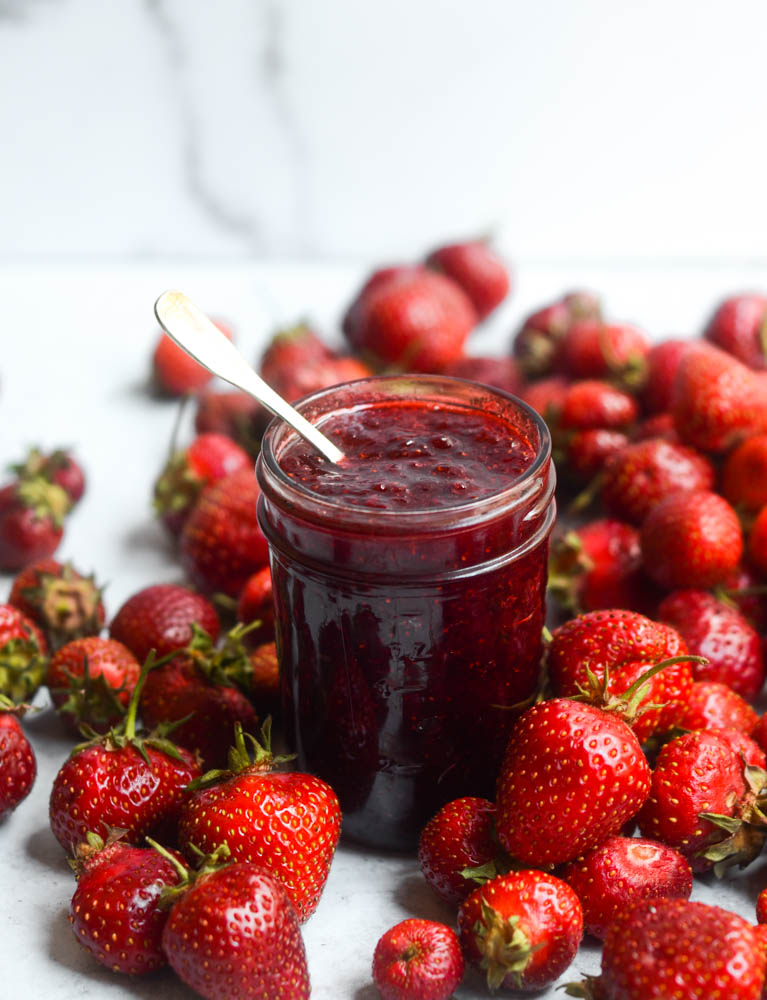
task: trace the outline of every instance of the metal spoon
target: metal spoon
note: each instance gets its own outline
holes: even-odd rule
[[[209,371],[254,397],[274,414],[282,419],[333,463],[339,463],[344,457],[343,452],[264,381],[253,369],[237,349],[204,313],[179,291],[165,291],[157,300],[154,309],[157,318],[163,329],[177,345]]]

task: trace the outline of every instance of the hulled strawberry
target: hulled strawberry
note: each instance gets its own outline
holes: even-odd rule
[[[158,584],[144,588],[128,598],[118,611],[110,626],[110,636],[126,645],[142,663],[153,649],[159,658],[185,648],[194,638],[194,625],[206,632],[214,642],[218,637],[220,629],[219,617],[213,604],[205,597],[179,585],[171,584]]]
[[[0,693],[16,703],[24,702],[31,699],[44,679],[47,659],[47,647],[44,637],[35,623],[11,604],[0,604]]]
[[[327,878],[340,833],[341,815],[337,797],[329,785],[320,779],[305,773],[272,771],[274,760],[269,743],[269,729],[267,725],[262,732],[263,745],[250,738],[255,752],[251,761],[241,729],[237,729],[228,772],[213,773],[197,784],[184,807],[179,827],[180,843],[186,852],[196,848],[207,854],[224,842],[234,861],[251,862],[265,867],[284,883],[301,921],[306,920],[316,908]]]
[[[12,466],[12,470],[21,481],[37,479],[41,479],[61,487],[70,499],[72,505],[78,503],[84,494],[86,484],[84,471],[68,449],[57,449],[47,454],[38,448],[32,448],[23,462]]]
[[[181,537],[181,550],[182,562],[196,585],[207,592],[220,591],[236,599],[250,576],[268,563],[267,542],[259,526],[256,511],[260,492],[254,471],[249,468],[240,470],[206,488],[186,522]]]
[[[0,695],[0,820],[14,809],[31,791],[37,772],[37,764],[34,752],[19,722],[19,717],[24,711],[24,706],[16,706],[6,696]]]
[[[692,686],[685,709],[677,723],[680,728],[693,731],[714,728],[730,728],[735,729],[747,735],[751,735],[757,726],[759,717],[749,703],[727,685],[716,681],[696,681]]]
[[[507,297],[510,287],[510,274],[505,264],[486,241],[469,241],[444,246],[430,253],[425,261],[427,267],[449,277],[461,287],[471,301],[480,321],[484,319]]]
[[[524,869],[498,877],[476,889],[461,905],[458,918],[460,940],[466,959],[486,972],[488,985],[491,989],[540,990],[554,982],[571,963],[577,951],[583,932],[583,914],[577,895],[565,882],[547,873]]]
[[[650,790],[650,771],[636,736],[622,719],[594,707],[563,698],[534,705],[515,723],[498,779],[496,827],[499,843],[517,860],[539,866],[570,861],[617,831],[641,808]]]
[[[739,564],[743,550],[743,535],[737,515],[727,501],[715,493],[705,490],[694,490],[669,494],[660,500],[647,514],[642,524],[640,535],[642,551],[646,571],[659,586],[669,589],[687,587],[711,587],[725,579]]]
[[[618,915],[639,900],[674,898],[688,899],[692,889],[693,877],[689,862],[677,851],[656,841],[637,837],[612,836],[600,845],[566,866],[560,874],[579,897],[583,911],[585,931],[602,940],[608,929]]]
[[[160,905],[161,894],[166,887],[175,885],[178,880],[177,871],[169,861],[154,849],[131,846],[118,839],[106,841],[94,834],[89,834],[86,843],[77,847],[75,858],[78,885],[70,903],[69,919],[76,940],[98,962],[116,972],[133,975],[149,972],[167,964],[161,945],[162,932],[168,911]]]
[[[200,767],[190,752],[178,748],[159,732],[142,735],[136,732],[136,716],[142,684],[153,664],[151,656],[142,669],[142,674],[132,696],[127,714],[122,723],[105,734],[75,748],[54,779],[49,808],[51,829],[62,847],[71,854],[90,831],[106,837],[112,829],[125,830],[125,841],[137,844],[144,835],[160,825],[175,821],[185,789],[189,782],[200,775]]]
[[[105,612],[102,596],[102,588],[97,585],[93,576],[87,577],[80,573],[69,563],[62,564],[52,559],[46,559],[26,567],[14,580],[8,602],[16,607],[37,624],[43,633],[52,651],[72,640],[98,634],[104,624]]]
[[[63,535],[64,518],[71,508],[71,501],[62,487],[39,478],[14,482],[0,490],[0,571],[18,571],[29,564],[51,556],[57,549]]]
[[[83,723],[96,732],[104,733],[123,718],[140,673],[140,664],[128,648],[115,640],[92,636],[71,641],[60,648],[52,657],[48,665],[46,683],[50,690],[53,702],[65,723],[76,732]]]
[[[579,291],[570,293],[529,315],[514,336],[512,344],[512,351],[526,378],[537,379],[547,375],[552,371],[560,342],[574,323],[584,321],[601,322],[601,307],[598,298],[590,292]]]
[[[446,803],[425,826],[419,839],[418,858],[422,873],[434,891],[448,903],[458,904],[476,888],[476,884],[462,875],[464,869],[481,867],[492,863],[500,851],[492,833],[496,806],[488,800],[476,797],[465,797]]]
[[[736,357],[744,364],[753,369],[767,369],[767,296],[756,294],[741,294],[725,299],[717,308],[709,320],[703,334],[705,339]]]
[[[410,918],[389,929],[378,941],[373,957],[372,976],[382,1000],[448,1000],[463,978],[465,963],[460,943],[454,932],[448,926],[433,921]]]
[[[708,1000],[718,996],[730,1000],[760,1000],[764,980],[767,955],[756,930],[739,916],[714,906],[680,899],[645,900],[617,915],[605,938],[600,976],[568,987],[568,995],[601,1000]]]
[[[248,453],[230,438],[223,434],[206,433],[198,435],[190,445],[173,453],[155,483],[154,490],[154,508],[157,515],[172,535],[177,536],[205,486],[224,478],[240,469],[252,467],[252,460]]]
[[[211,372],[202,366],[181,348],[166,334],[161,333],[152,356],[152,368],[155,383],[162,393],[172,396],[179,396],[202,389],[212,378]],[[229,340],[233,339],[232,333],[228,326],[219,320],[215,320],[216,325]]]

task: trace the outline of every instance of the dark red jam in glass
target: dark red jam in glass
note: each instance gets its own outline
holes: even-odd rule
[[[304,399],[299,408],[346,453],[341,465],[330,464],[282,422],[273,422],[265,437],[257,469],[262,490],[258,516],[270,546],[286,722],[301,768],[319,774],[335,788],[343,807],[345,835],[369,845],[411,849],[428,819],[449,799],[466,794],[494,796],[494,782],[518,704],[533,694],[539,677],[549,534],[554,518],[554,477],[547,426],[530,408],[512,396],[469,381],[435,376],[380,376],[334,387]]]

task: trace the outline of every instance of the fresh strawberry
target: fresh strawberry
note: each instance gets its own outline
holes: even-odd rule
[[[110,636],[126,645],[140,661],[144,661],[152,649],[159,658],[184,648],[194,639],[194,625],[205,631],[214,642],[218,637],[220,629],[219,618],[215,608],[208,599],[184,587],[173,584],[158,584],[144,588],[133,595],[121,606],[110,626]]]
[[[540,866],[570,861],[618,831],[639,810],[650,790],[650,771],[636,736],[622,719],[591,706],[563,698],[537,704],[525,712],[514,726],[498,779],[496,828],[499,842],[516,860]]]
[[[124,721],[104,735],[77,747],[56,774],[50,798],[50,822],[52,831],[65,850],[71,853],[92,832],[107,836],[112,829],[125,830],[125,842],[138,843],[144,835],[160,825],[175,822],[187,784],[200,775],[200,768],[190,752],[179,749],[159,732],[140,736],[136,731],[136,715],[142,684],[153,663],[151,656],[142,669],[142,674],[132,696]]]
[[[745,440],[727,457],[722,474],[722,493],[733,507],[751,512],[757,512],[767,504],[767,434],[758,434]]]
[[[47,650],[45,639],[36,624],[15,607],[10,604],[0,604],[0,693],[16,703],[28,701],[33,697],[45,677]]]
[[[259,644],[272,640],[274,636],[274,608],[273,604],[271,571],[268,564],[251,576],[246,583],[239,596],[237,606],[237,620],[245,625],[260,622],[259,627],[249,631],[248,636],[249,644]]]
[[[756,725],[749,735],[762,750],[767,753],[767,712],[758,718]]]
[[[725,579],[739,564],[743,550],[743,537],[738,517],[730,505],[719,495],[707,490],[692,490],[670,494],[661,499],[647,514],[642,523],[640,537],[643,559],[647,573],[660,586],[666,589],[689,587],[711,587]]]
[[[172,535],[177,536],[205,486],[218,481],[243,468],[252,468],[252,459],[244,449],[226,435],[214,433],[206,433],[197,436],[189,446],[172,454],[154,485],[154,511]]]
[[[611,325],[586,320],[573,324],[564,335],[558,349],[556,361],[557,368],[573,379],[614,379],[627,386],[635,386],[643,382],[646,372],[646,356],[649,350],[649,343],[645,335],[635,327],[627,324]]]
[[[765,758],[758,746],[737,731],[731,731],[737,739],[736,744],[719,730],[709,729],[685,734],[667,743],[660,753],[653,772],[651,792],[638,817],[641,834],[675,848],[688,858],[694,871],[705,871],[716,866],[718,872],[734,864],[744,867],[759,855],[767,835],[767,823],[759,813],[765,802],[764,788],[767,783],[767,774],[763,770]]]
[[[114,971],[130,975],[142,974],[161,967],[167,962],[161,946],[161,937],[168,911],[159,905],[163,888],[177,884],[178,876],[173,865],[154,849],[130,846],[117,839],[106,842],[94,834],[89,834],[87,844],[78,845],[75,863],[79,881],[70,905],[69,918],[76,940],[98,962]]]
[[[338,800],[332,788],[319,778],[299,772],[278,772],[271,769],[274,759],[270,749],[269,728],[266,724],[262,732],[263,746],[251,738],[256,757],[251,761],[241,729],[237,728],[235,745],[230,754],[230,772],[212,774],[193,786],[194,790],[184,807],[179,828],[180,843],[187,853],[193,846],[204,852],[211,852],[223,842],[227,845],[234,861],[257,863],[264,866],[284,884],[302,923],[315,910],[327,878],[340,833],[341,816]]]
[[[465,340],[477,322],[477,314],[471,302],[459,285],[444,275],[424,270],[399,271],[369,288],[350,309],[344,329],[351,344],[375,369],[383,368],[417,372],[438,372],[462,354]],[[353,310],[355,319],[349,321]]]
[[[24,706],[15,706],[6,696],[0,695],[0,819],[12,812],[31,790],[37,774],[37,766],[35,754],[19,722],[19,717],[24,711]]]
[[[748,554],[751,562],[762,575],[767,577],[767,504],[759,513],[751,528],[748,541]]]
[[[726,299],[717,308],[707,324],[703,335],[707,340],[736,357],[744,364],[753,369],[767,369],[767,297],[757,294],[741,294]]]
[[[647,365],[646,381],[640,392],[640,399],[646,412],[653,415],[665,413],[671,408],[673,395],[673,386],[681,357],[689,346],[689,341],[670,339],[653,345],[646,357]]]
[[[267,542],[259,526],[256,511],[260,492],[254,470],[247,468],[235,473],[206,488],[185,524],[181,538],[181,554],[183,563],[196,585],[205,591],[219,591],[236,598],[251,575],[268,563]]]
[[[276,643],[272,641],[258,645],[250,654],[250,666],[251,670],[250,685],[250,691],[254,701],[264,712],[268,711],[273,715],[280,711],[280,677],[279,662],[276,650]]]
[[[616,917],[636,901],[666,898],[690,898],[693,878],[689,863],[678,851],[652,840],[635,837],[614,836],[609,838],[596,848],[566,866],[560,875],[579,896],[583,912],[585,930],[597,938],[604,939],[606,932]]]
[[[762,383],[751,370],[726,353],[705,343],[690,346],[681,358],[673,388],[672,410],[676,430],[684,442],[705,452],[724,452],[743,438],[767,429],[767,383]]]
[[[237,391],[220,392],[208,389],[198,394],[194,425],[197,434],[210,433],[224,434],[239,444],[253,459],[258,455],[262,435],[272,418],[272,414],[248,393]]]
[[[202,996],[215,1000],[235,997],[239,1000],[309,1000],[310,988],[304,946],[296,913],[283,886],[272,874],[256,864],[237,863],[200,875],[172,906],[162,933],[162,949],[169,963],[181,980]]]
[[[297,367],[290,368],[282,372],[279,377],[274,376],[267,382],[284,398],[293,402],[304,396],[343,382],[367,377],[373,374],[372,369],[357,358],[349,357],[332,357],[307,360]]]
[[[744,562],[735,569],[715,590],[715,595],[720,600],[737,608],[746,620],[761,634],[767,633],[767,585],[748,563]]]
[[[729,1000],[760,1000],[767,956],[756,929],[740,917],[718,907],[680,899],[645,900],[617,915],[606,935],[599,977],[568,986],[568,995],[604,1000],[710,1000],[716,997]]]
[[[633,526],[617,520],[597,519],[569,532],[553,543],[549,569],[548,586],[550,591],[566,609],[574,613],[587,612],[610,608],[620,608],[646,612],[655,602],[655,589],[643,571],[638,532]]]
[[[271,385],[275,386],[290,378],[295,371],[313,362],[331,360],[336,357],[335,352],[324,342],[319,334],[306,321],[276,332],[261,356],[259,367],[261,376]]]
[[[473,380],[497,388],[514,395],[519,395],[522,390],[523,382],[517,365],[513,358],[485,356],[471,356],[465,355],[444,366],[442,374],[449,376]]]
[[[525,386],[520,396],[524,401],[550,424],[556,424],[569,388],[570,382],[562,376],[555,375]]]
[[[749,736],[753,733],[759,721],[759,717],[747,701],[725,684],[714,681],[695,681],[690,692],[685,710],[677,723],[680,728],[694,731],[713,728],[733,728]]]
[[[703,590],[681,590],[669,594],[658,607],[658,617],[674,626],[683,637],[690,652],[707,659],[707,664],[693,664],[692,669],[696,681],[714,681],[725,684],[744,698],[751,699],[761,690],[765,676],[765,665],[761,641],[758,635],[738,611]]]
[[[115,640],[92,636],[71,641],[60,648],[50,660],[46,679],[53,701],[63,720],[77,733],[81,724],[85,724],[95,731],[103,733],[123,718],[140,673],[140,664],[128,648]]]
[[[379,940],[375,949],[372,966],[372,976],[382,1000],[448,1000],[463,978],[465,963],[458,938],[450,928],[443,924],[428,920],[409,918],[389,929]]]
[[[601,307],[598,298],[589,292],[576,292],[568,294],[528,316],[513,337],[512,351],[526,377],[536,379],[549,374],[552,370],[560,342],[573,324],[580,321],[592,321],[601,322]]]
[[[559,416],[559,422],[562,428],[570,430],[578,429],[601,428],[619,429],[627,427],[638,418],[638,407],[634,398],[628,394],[601,380],[591,379],[572,383],[565,392]]]
[[[468,961],[486,971],[488,988],[530,991],[542,989],[554,982],[571,963],[577,951],[583,932],[583,914],[577,895],[565,882],[547,873],[531,870],[521,870],[498,877],[474,890],[461,906],[458,917],[459,935],[464,953]]]
[[[191,357],[170,338],[166,334],[161,333],[152,357],[152,366],[155,383],[162,393],[172,396],[179,396],[202,389],[212,379],[212,374]],[[217,319],[215,324],[230,341],[234,338],[228,326]]]
[[[624,432],[603,428],[592,428],[577,431],[566,441],[565,452],[566,472],[581,483],[587,483],[594,479],[602,470],[608,458],[619,452],[629,444],[629,439]]]
[[[492,835],[495,807],[489,800],[475,797],[465,797],[449,802],[443,806],[424,828],[419,839],[418,857],[420,866],[425,878],[439,897],[451,904],[457,905],[476,888],[476,883],[462,876],[464,869],[481,867],[494,861],[500,850]]]
[[[37,624],[43,633],[52,651],[72,640],[98,634],[104,625],[105,611],[102,599],[102,588],[97,585],[93,576],[87,577],[77,571],[70,563],[62,564],[52,559],[45,559],[26,567],[14,580],[8,601]]]
[[[685,490],[712,490],[716,472],[708,458],[689,448],[657,438],[632,443],[609,458],[605,464],[601,496],[606,509],[615,516],[635,524],[641,524],[647,514],[664,498],[674,492]]]
[[[449,277],[461,287],[471,301],[479,319],[483,320],[507,297],[510,287],[510,276],[507,266],[485,241],[470,241],[464,243],[452,244],[439,248],[428,255],[426,262],[427,267]]]
[[[424,265],[399,265],[389,266],[378,269],[371,274],[363,284],[357,295],[352,301],[342,320],[342,330],[347,339],[351,342],[358,336],[360,328],[366,318],[369,298],[387,283],[404,278],[417,277],[425,272]]]
[[[62,538],[64,518],[71,509],[71,500],[61,486],[52,484],[41,478],[18,481],[0,489],[0,571],[17,571],[32,563],[50,557],[58,547]]]
[[[640,441],[650,438],[660,438],[674,444],[681,443],[675,428],[672,413],[664,411],[645,418],[636,424],[633,431],[634,440]]]
[[[46,454],[38,448],[32,448],[24,461],[11,467],[19,480],[43,479],[62,488],[73,505],[79,502],[84,494],[86,482],[83,469],[67,449],[58,449]]]

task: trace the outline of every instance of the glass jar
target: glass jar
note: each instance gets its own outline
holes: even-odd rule
[[[387,406],[407,404],[426,428],[433,413],[466,414],[499,425],[531,447],[528,466],[496,493],[470,502],[416,509],[376,509],[348,502],[343,496],[323,496],[286,472],[281,463],[300,442],[286,423],[274,421],[265,435],[257,468],[260,485],[259,521],[269,543],[286,727],[302,769],[318,774],[333,786],[342,804],[344,835],[370,845],[401,849],[413,848],[425,823],[445,801],[467,794],[494,796],[495,779],[518,705],[534,693],[539,679],[549,536],[555,513],[549,431],[540,417],[517,398],[471,381],[435,376],[376,376],[330,388],[303,399],[298,409],[321,428],[332,419],[334,428],[362,408],[380,408],[385,433]]]

